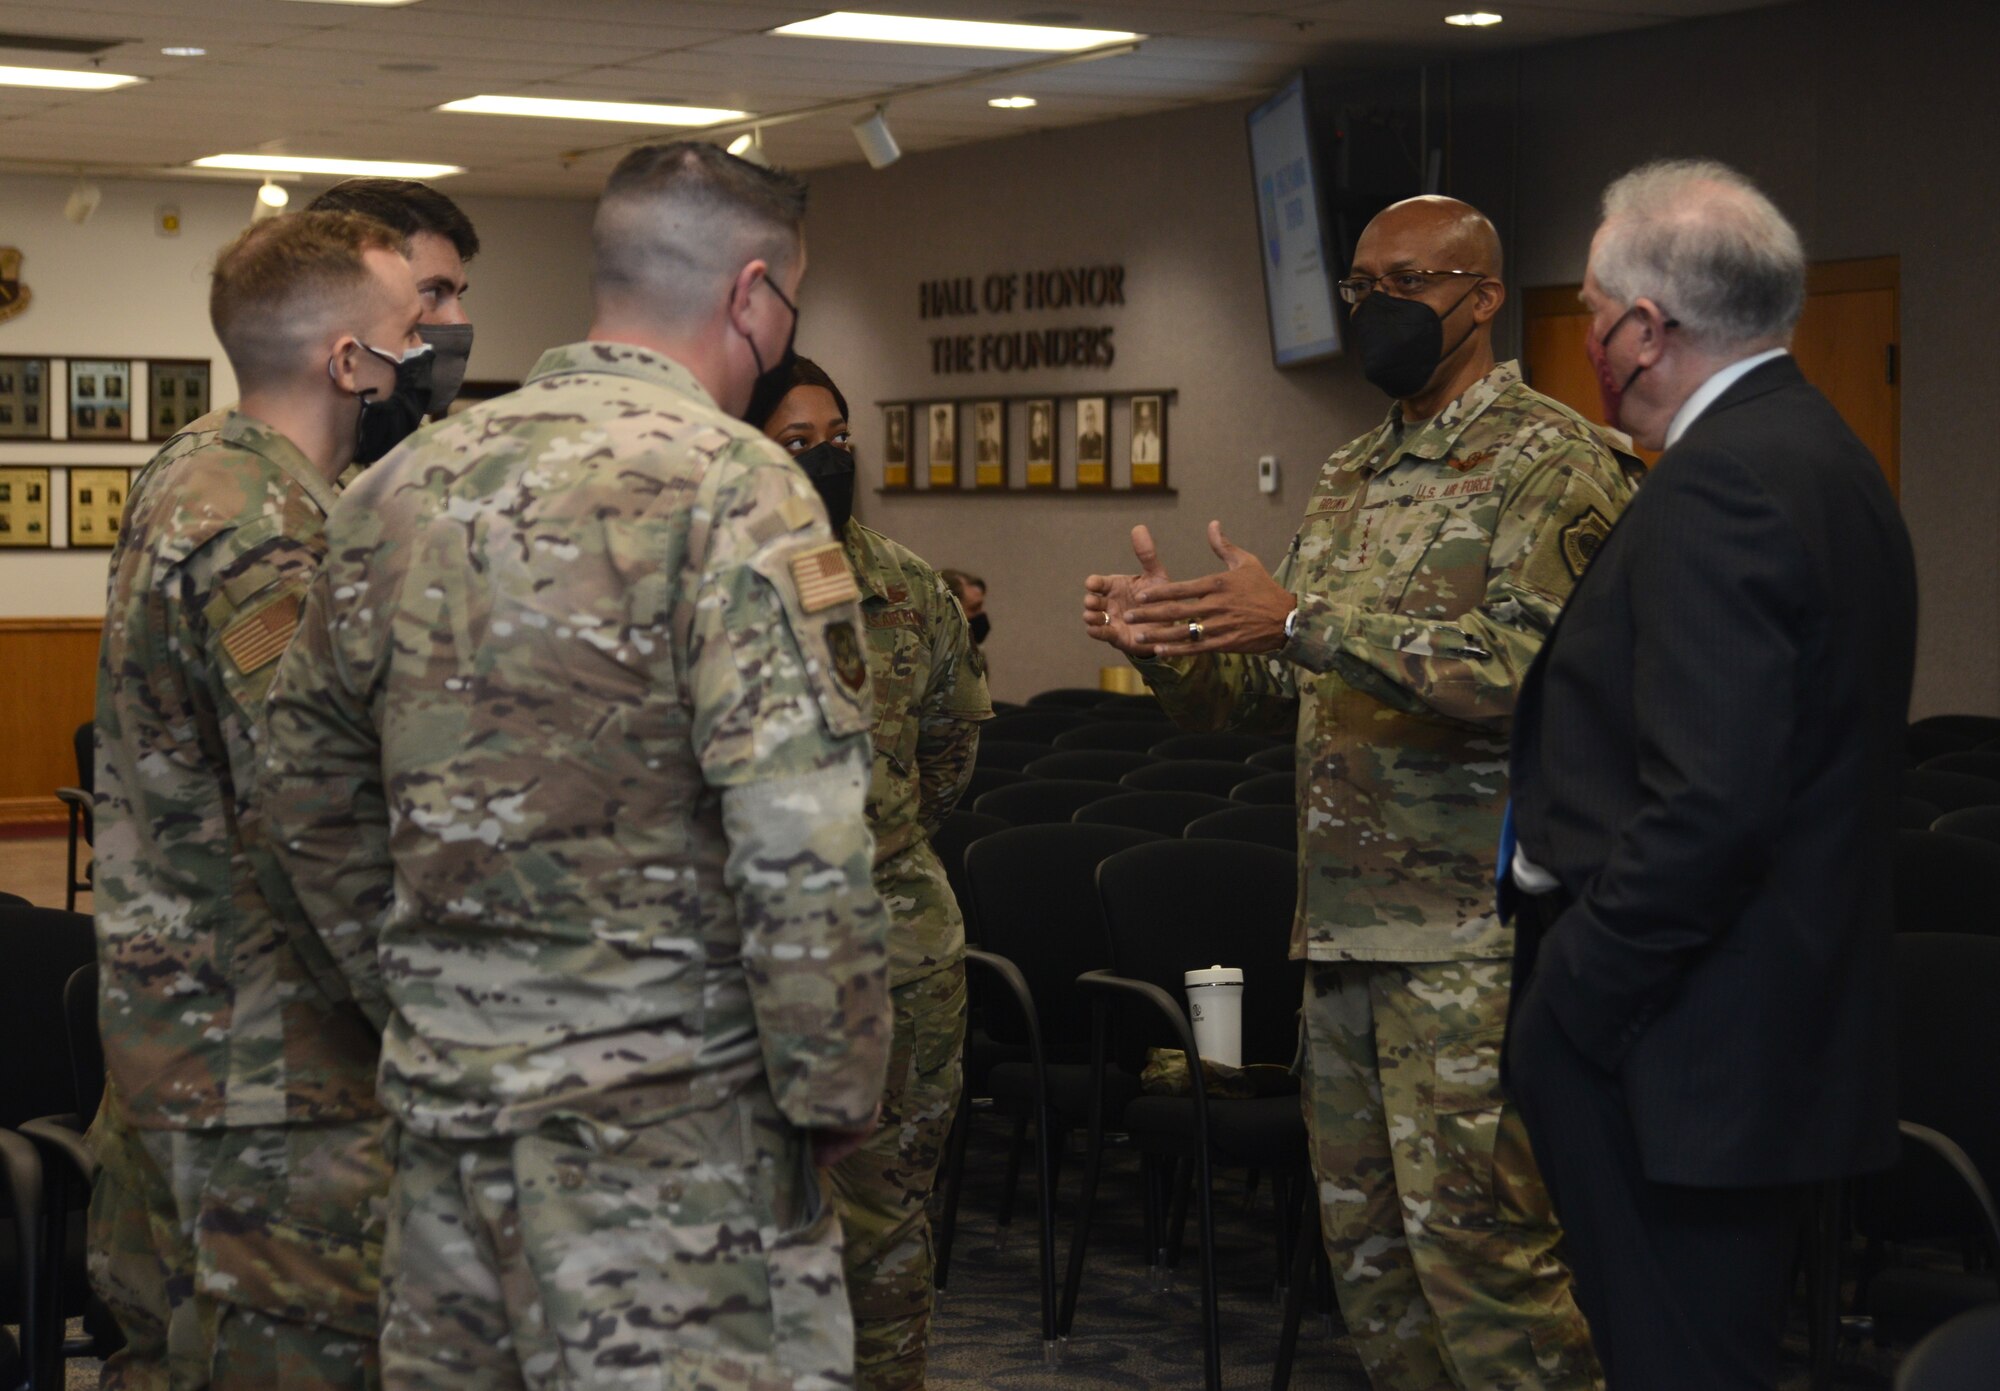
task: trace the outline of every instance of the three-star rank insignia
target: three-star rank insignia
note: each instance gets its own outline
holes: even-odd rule
[[[1593,507],[1580,515],[1559,533],[1563,558],[1572,579],[1580,580],[1611,531],[1611,521]]]
[[[854,626],[850,621],[840,620],[829,624],[826,629],[826,640],[837,676],[850,690],[859,692],[867,682],[866,664]]]

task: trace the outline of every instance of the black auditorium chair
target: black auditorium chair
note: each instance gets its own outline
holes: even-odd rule
[[[1143,753],[1174,732],[1174,726],[1162,720],[1119,720],[1115,719],[1087,725],[1056,735],[1052,746],[1058,750],[1110,749]]]
[[[1264,771],[1295,771],[1298,756],[1295,746],[1289,742],[1272,745],[1247,757],[1244,761],[1248,766]]]
[[[967,855],[969,890],[990,930],[980,950],[968,955],[974,988],[996,1045],[1026,1047],[1025,1059],[995,1064],[986,1079],[997,1112],[1013,1121],[1013,1137],[998,1224],[1009,1227],[1028,1136],[1032,1128],[1036,1148],[1044,1353],[1054,1352],[1054,1210],[1063,1138],[1088,1122],[1093,1073],[1089,1066],[1089,1017],[1076,985],[1079,974],[1107,966],[1112,959],[1095,882],[1099,863],[1116,853],[1158,838],[1148,832],[1120,826],[1050,824],[1014,828],[980,840]],[[945,1198],[937,1238],[937,1285],[946,1287],[961,1195],[970,1113],[963,1107],[954,1127],[940,1184]],[[1114,1116],[1139,1092],[1136,1076],[1124,1073],[1112,1082]]]
[[[1963,751],[1946,753],[1927,760],[1922,766],[1923,770],[1967,775],[2000,783],[2000,752],[1981,749],[1970,749]]]
[[[961,796],[959,807],[971,807],[981,795],[1001,787],[1031,781],[1027,774],[1018,770],[976,766]]]
[[[1899,829],[1914,830],[1931,829],[1944,813],[1934,804],[1915,797],[1905,795],[1900,798],[1896,823]]]
[[[77,894],[91,891],[94,875],[94,863],[78,876],[79,836],[83,844],[94,846],[94,721],[86,721],[73,732],[73,751],[78,777],[78,786],[57,788],[55,794],[68,810],[66,910],[75,911]]]
[[[1136,827],[1170,837],[1180,837],[1190,822],[1200,817],[1230,807],[1228,799],[1205,793],[1170,790],[1126,791],[1079,809],[1072,819],[1079,824],[1103,824]]]
[[[1183,833],[1187,839],[1219,839],[1240,841],[1268,846],[1296,856],[1297,846],[1297,811],[1292,805],[1226,803],[1227,810],[1218,810],[1189,822]]]
[[[1897,1167],[1856,1185],[1855,1226],[1868,1241],[1856,1285],[1856,1311],[1873,1319],[1878,1339],[1907,1343],[1968,1308],[2000,1300],[2000,1216],[1993,1194],[2000,1181],[2000,1108],[1993,1104],[1992,1079],[2000,1070],[2000,1033],[1993,1025],[1993,1001],[2000,996],[2000,938],[1950,933],[1916,933],[1895,939],[1895,1015],[1898,1105],[1905,1144]]]
[[[1894,852],[1894,900],[1898,932],[2000,933],[2000,844],[1973,837],[1937,831],[1897,831]]]
[[[1058,734],[1098,721],[1093,714],[1057,707],[1033,707],[1023,710],[995,716],[981,726],[982,742],[987,739],[1049,744]]]
[[[974,810],[1004,819],[1016,826],[1068,822],[1078,808],[1119,793],[1120,784],[1076,779],[1044,779],[1024,776],[1023,781],[983,794],[974,804]]]
[[[1270,1174],[1277,1216],[1274,1247],[1279,1275],[1289,1268],[1299,1216],[1312,1194],[1306,1136],[1294,1079],[1285,1070],[1294,1059],[1305,966],[1288,958],[1294,907],[1293,858],[1267,847],[1221,840],[1181,840],[1138,846],[1108,858],[1097,873],[1113,955],[1111,970],[1087,973],[1077,982],[1092,1000],[1094,1065],[1107,1071],[1114,1060],[1130,1072],[1143,1067],[1149,1047],[1195,1053],[1183,982],[1184,972],[1213,964],[1242,967],[1245,977],[1242,1011],[1242,1062],[1267,1065],[1273,1093],[1240,1099],[1209,1098],[1198,1066],[1191,1066],[1191,1096],[1141,1096],[1126,1106],[1120,1124],[1142,1156],[1145,1228],[1156,1264],[1166,1264],[1186,1214],[1184,1177],[1192,1177],[1201,1253],[1205,1385],[1212,1391],[1222,1386],[1215,1268],[1212,1169],[1218,1163]],[[1056,1331],[1066,1339],[1072,1327],[1101,1172],[1107,1112],[1093,1112],[1084,1179]]]
[[[7,943],[7,969],[0,973],[0,1017],[6,1018],[5,1049],[8,1064],[0,1073],[0,1141],[9,1201],[6,1220],[0,1220],[0,1322],[20,1324],[23,1358],[31,1387],[63,1386],[64,1322],[88,1311],[84,1229],[88,1186],[73,1180],[68,1156],[82,1157],[79,1085],[67,1041],[72,1035],[65,1005],[71,978],[94,963],[95,944],[90,916],[55,909],[0,907],[0,939]],[[69,1135],[46,1142],[34,1135],[45,1117],[74,1121]],[[95,1345],[73,1349],[77,1355],[102,1356],[105,1350]]]
[[[1990,1391],[2000,1379],[2000,1303],[1963,1313],[1932,1332],[1911,1351],[1896,1370],[1894,1391]]]
[[[1259,735],[1225,731],[1176,734],[1159,742],[1150,751],[1158,757],[1180,759],[1203,759],[1245,762],[1251,757],[1280,746],[1274,740]]]
[[[1094,721],[1120,721],[1157,724],[1163,722],[1172,723],[1170,718],[1154,697],[1111,697],[1088,712]]]
[[[1293,806],[1296,802],[1296,782],[1292,771],[1262,773],[1244,780],[1231,789],[1229,795],[1232,800],[1248,804]]]
[[[1089,710],[1100,704],[1109,693],[1097,688],[1055,688],[1032,695],[1027,702],[1031,709],[1050,708],[1073,710]]]
[[[1944,813],[1966,807],[2000,804],[2000,781],[1932,768],[1908,769],[1903,776],[1902,793],[1937,805]]]
[[[1979,806],[1965,808],[1938,816],[1929,828],[1939,832],[1975,838],[2000,843],[2000,806]]]
[[[1971,748],[1995,739],[2000,739],[2000,716],[1965,714],[1948,714],[1926,717],[1911,723],[1911,732],[1921,731],[1928,736],[1957,739],[1962,747]]]
[[[981,737],[975,759],[976,766],[984,768],[998,768],[1019,771],[1025,769],[1027,764],[1051,752],[1051,746],[1044,741],[1030,740],[990,739]]]
[[[968,941],[978,942],[978,936],[965,879],[965,853],[970,844],[1012,824],[1004,819],[963,808],[948,813],[930,841],[944,868],[951,888],[965,920]]]
[[[1251,772],[1242,762],[1194,759],[1161,760],[1126,775],[1122,780],[1127,786],[1139,790],[1180,790],[1204,792],[1227,797],[1231,788],[1242,782]]]
[[[1127,773],[1157,761],[1148,754],[1122,750],[1099,749],[1095,750],[1061,750],[1044,752],[1043,756],[1025,765],[1024,770],[1034,777],[1082,779],[1115,783]]]

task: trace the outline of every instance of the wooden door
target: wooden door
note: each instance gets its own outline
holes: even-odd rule
[[[1808,300],[1791,348],[1803,374],[1827,396],[1849,425],[1875,455],[1893,489],[1899,488],[1899,257],[1819,263],[1808,270]],[[1577,286],[1530,288],[1525,295],[1523,366],[1531,385],[1594,420],[1602,419],[1599,391],[1584,350],[1590,320],[1577,298]],[[1649,464],[1657,455],[1639,450]]]

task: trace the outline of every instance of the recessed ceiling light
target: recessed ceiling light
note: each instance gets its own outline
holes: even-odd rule
[[[641,103],[559,99],[492,95],[481,95],[446,103],[437,109],[445,112],[504,115],[670,126],[700,126],[743,119],[750,113],[737,110]]]
[[[1036,99],[1030,96],[1019,95],[1015,96],[1001,97],[989,99],[988,105],[994,108],[1012,110],[1033,108],[1038,104]]]
[[[1448,15],[1444,21],[1448,24],[1461,27],[1486,27],[1503,23],[1503,16],[1497,13],[1480,11]]]
[[[464,173],[465,167],[447,164],[329,158],[268,154],[243,153],[216,155],[193,160],[192,167],[266,173],[321,174],[345,176],[368,176],[425,179],[444,177]]]
[[[779,27],[769,32],[787,36],[974,48],[1058,52],[1078,51],[1144,37],[1132,32],[1051,26],[969,21],[851,12],[836,12]]]
[[[164,46],[160,51],[163,56],[187,58],[203,57],[207,55],[207,51],[204,47],[194,46]]]
[[[84,71],[8,66],[0,66],[0,86],[90,91],[112,90],[146,81],[140,77],[95,71]]]

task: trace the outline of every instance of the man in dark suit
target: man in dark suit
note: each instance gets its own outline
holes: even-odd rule
[[[1577,1292],[1614,1391],[1774,1388],[1795,1240],[1809,1184],[1890,1165],[1897,1151],[1890,1028],[1890,847],[1913,662],[1916,594],[1909,538],[1876,462],[1784,350],[1804,300],[1804,257],[1796,232],[1746,179],[1721,165],[1678,161],[1635,170],[1608,189],[1582,296],[1593,317],[1589,346],[1611,422],[1665,453],[1615,528],[1575,528],[1574,545],[1595,558],[1523,687],[1511,755],[1517,845],[1504,847],[1503,892],[1517,911],[1516,996],[1505,1067],[1566,1232]]]

